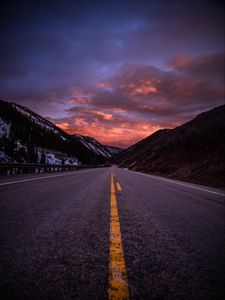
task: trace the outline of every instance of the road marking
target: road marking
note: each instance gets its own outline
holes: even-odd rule
[[[108,294],[109,300],[129,300],[129,294],[125,262],[123,250],[121,233],[120,226],[118,210],[113,176],[113,172],[111,172],[111,182],[110,205],[110,246],[109,269],[109,287]]]
[[[117,182],[116,186],[117,184],[117,189],[120,193],[122,190],[122,189],[121,185]]]
[[[197,187],[183,183],[174,181],[169,179],[163,178],[159,177],[161,176],[156,176],[148,174],[140,173],[142,172],[131,171],[131,172],[148,177],[148,178],[152,178],[156,180],[166,181],[166,182],[179,185],[202,191],[211,193],[219,195],[224,197],[225,195],[224,193],[222,193],[218,192],[205,189]]]
[[[26,182],[40,180],[48,178],[52,178],[64,176],[69,176],[78,174],[83,173],[81,174],[86,173],[89,171],[95,170],[93,169],[90,170],[81,172],[76,172],[75,174],[75,172],[67,174],[54,175],[41,177],[27,179],[14,181],[8,182],[0,183],[0,186],[9,185],[13,184]]]

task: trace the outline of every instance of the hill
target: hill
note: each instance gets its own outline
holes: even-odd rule
[[[88,164],[101,164],[113,156],[114,152],[110,147],[103,145],[91,137],[87,137],[78,135],[70,135],[65,132],[44,118],[25,107],[17,104],[0,100],[0,161],[23,162],[38,162],[57,163]]]
[[[173,129],[166,129],[158,131],[141,141],[118,154],[112,159],[112,163],[135,170],[162,176],[166,176],[179,179],[217,187],[225,187],[225,105],[224,105],[202,113],[192,120],[180,126]]]

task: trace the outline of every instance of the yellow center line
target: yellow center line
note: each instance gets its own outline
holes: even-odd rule
[[[113,172],[111,172],[111,182],[110,205],[110,246],[109,269],[109,287],[108,294],[109,300],[129,300],[129,294],[125,262],[123,250],[121,233],[117,203],[115,191],[115,187],[113,177]]]
[[[117,182],[117,189],[120,193],[122,190],[122,189],[121,185]]]

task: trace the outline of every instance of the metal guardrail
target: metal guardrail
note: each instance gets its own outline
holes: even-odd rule
[[[28,173],[26,174],[33,173],[41,173],[54,172],[69,171],[78,169],[102,167],[103,166],[95,165],[60,165],[44,164],[40,164],[20,163],[0,163],[0,175],[6,175],[21,174]]]

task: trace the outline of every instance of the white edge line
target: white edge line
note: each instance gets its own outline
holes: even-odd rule
[[[67,174],[54,175],[41,177],[34,178],[21,180],[14,181],[8,182],[0,183],[0,186],[8,185],[13,184],[25,182],[40,180],[48,178],[52,178],[64,176],[75,175],[79,173],[80,175],[80,173],[84,173],[88,170],[86,170],[82,172],[75,172]],[[92,168],[91,170],[93,170]],[[89,169],[88,171],[90,171]]]
[[[149,174],[145,174],[141,172],[135,172],[137,171],[128,170],[137,174],[138,174],[157,180],[165,181],[170,183],[179,185],[187,187],[194,189],[200,190],[202,191],[211,193],[216,194],[222,196],[224,196],[225,198],[225,194],[209,190],[200,188],[198,187],[193,186],[185,184],[171,180],[167,180],[167,179],[156,176]]]

